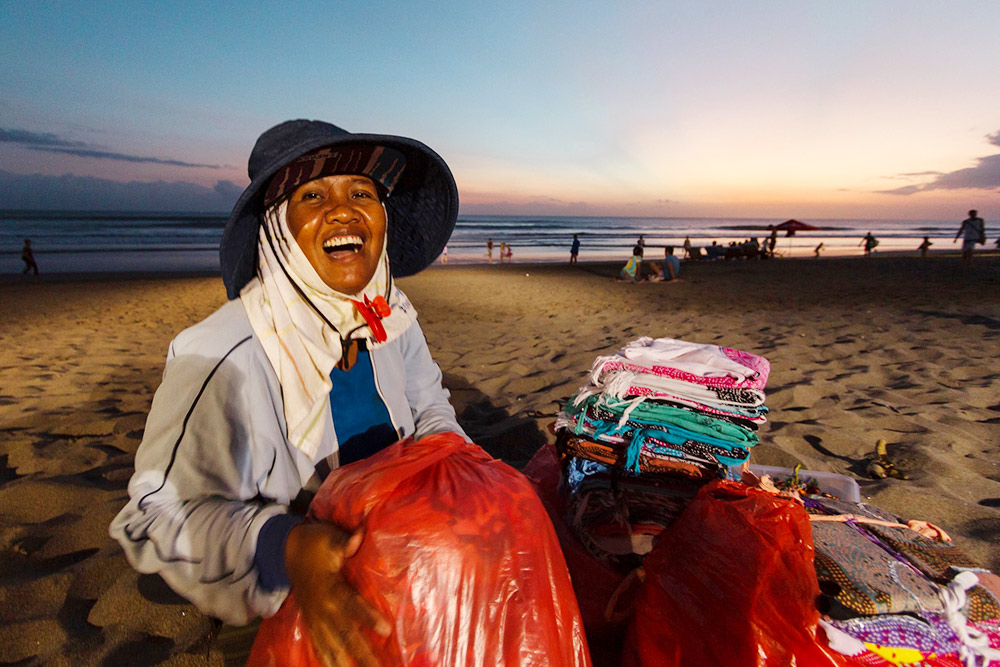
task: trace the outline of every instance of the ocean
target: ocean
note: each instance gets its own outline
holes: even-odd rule
[[[178,212],[16,211],[0,211],[0,275],[18,273],[23,267],[20,257],[24,239],[30,239],[36,259],[42,273],[71,273],[218,272],[218,244],[227,214]],[[580,261],[625,261],[640,234],[644,235],[648,257],[660,256],[649,249],[674,244],[677,255],[686,236],[695,246],[724,245],[754,237],[763,242],[769,224],[779,224],[784,220],[756,218],[678,218],[461,215],[448,246],[449,263],[486,263],[486,242],[492,238],[496,260],[501,242],[511,245],[513,262],[566,262],[574,232],[581,240]],[[924,236],[929,236],[935,250],[960,248],[952,242],[960,221],[806,219],[820,230],[799,233],[791,237],[779,234],[776,250],[784,256],[808,256],[821,241],[825,256],[861,255],[861,238],[869,231],[880,241],[877,251],[915,251]]]

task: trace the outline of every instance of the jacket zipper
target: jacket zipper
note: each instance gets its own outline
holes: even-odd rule
[[[376,390],[390,418],[393,428],[396,432],[398,438],[402,439],[401,427],[397,425],[398,423],[388,402],[381,388],[379,380],[379,376],[376,365],[374,350],[369,350],[369,357],[371,364],[373,373],[373,377]]]

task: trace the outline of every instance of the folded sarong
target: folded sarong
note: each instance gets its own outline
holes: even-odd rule
[[[599,357],[593,366],[618,363],[626,369],[713,387],[763,389],[767,382],[770,366],[767,359],[754,354],[730,348],[666,338],[653,339],[649,337],[643,337],[627,344],[614,355]]]
[[[652,398],[673,398],[705,405],[719,410],[733,412],[760,413],[765,401],[765,393],[761,390],[748,388],[714,387],[697,384],[658,375],[646,373],[614,360],[606,366],[595,366],[590,375],[590,385],[586,388],[582,389],[580,393],[593,393],[602,392],[616,397],[645,396]]]
[[[714,417],[694,410],[674,406],[658,401],[646,401],[626,400],[602,394],[585,397],[571,397],[562,410],[572,417],[585,411],[594,418],[609,421],[615,421],[620,425],[629,422],[637,424],[664,424],[673,426],[695,434],[724,440],[740,445],[750,447],[756,445],[759,439],[755,431],[727,420]]]
[[[750,448],[758,442],[756,433],[724,421],[732,430],[720,431],[686,418],[682,426],[672,423],[642,421],[625,412],[628,402],[611,403],[611,410],[600,402],[605,400],[616,401],[607,397],[592,397],[585,402],[574,407],[572,398],[566,405],[566,409],[557,416],[556,427],[597,442],[625,446],[625,468],[640,472],[639,457],[643,453],[672,457],[714,467],[738,466],[748,460]],[[688,411],[671,408],[680,412],[695,414]],[[697,417],[707,419],[703,414]]]
[[[622,443],[600,442],[563,432],[557,440],[557,447],[561,453],[619,469],[628,474],[658,475],[683,477],[704,483],[724,475],[727,468],[707,459],[699,460],[688,457],[671,456],[648,449],[640,451],[638,461],[638,469],[625,467],[627,447]]]

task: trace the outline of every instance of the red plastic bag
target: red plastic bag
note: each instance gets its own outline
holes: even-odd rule
[[[683,667],[808,665],[824,666],[845,664],[844,660],[831,654],[817,642],[816,627],[819,615],[814,603],[819,590],[813,563],[813,547],[809,517],[799,503],[733,482],[718,480],[705,486],[675,523],[662,534],[657,545],[645,559],[646,581],[638,599],[622,664],[654,667]]]
[[[556,536],[530,483],[520,473],[453,433],[403,440],[368,458],[336,470],[327,477],[310,507],[309,514],[352,531],[364,524],[365,537],[359,552],[345,563],[345,575],[363,597],[394,623],[390,638],[367,635],[381,664],[422,666],[499,665],[590,665],[578,607]],[[262,622],[247,667],[321,667],[291,594],[275,616]]]

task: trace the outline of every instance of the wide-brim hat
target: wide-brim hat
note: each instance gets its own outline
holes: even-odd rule
[[[229,300],[236,298],[242,289],[256,274],[258,233],[271,180],[284,167],[321,148],[383,148],[400,153],[406,160],[401,173],[393,174],[391,193],[384,201],[388,217],[386,241],[392,274],[396,277],[412,275],[429,266],[440,254],[454,230],[459,205],[457,188],[452,173],[442,158],[423,143],[409,138],[389,135],[353,133],[323,121],[291,120],[272,127],[259,137],[249,158],[248,172],[251,182],[235,205],[225,226],[220,244],[220,259],[223,279]]]

